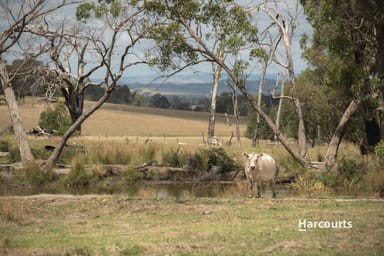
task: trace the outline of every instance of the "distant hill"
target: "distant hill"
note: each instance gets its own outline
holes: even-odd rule
[[[192,74],[190,75],[177,75],[168,79],[158,79],[154,76],[122,77],[119,82],[122,85],[126,85],[133,91],[138,91],[144,94],[151,95],[158,93],[167,96],[177,96],[189,98],[194,98],[209,97],[211,93],[212,81],[212,75],[206,74]],[[257,94],[259,82],[259,75],[254,75],[250,77],[246,83],[247,88],[251,94]],[[275,75],[268,75],[266,81],[266,85],[263,89],[263,94],[270,95],[275,83]],[[226,92],[231,92],[231,89],[225,83],[225,79],[222,79],[219,84],[219,94]]]

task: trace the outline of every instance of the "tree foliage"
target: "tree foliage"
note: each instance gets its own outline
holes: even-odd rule
[[[218,53],[222,46],[226,56],[234,56],[238,54],[240,50],[247,48],[252,49],[257,40],[257,28],[251,23],[252,15],[232,0],[228,0],[200,1],[196,0],[188,1],[155,1],[147,0],[145,4],[148,14],[155,17],[162,25],[156,27],[151,31],[150,38],[155,40],[157,46],[156,51],[150,53],[152,64],[159,66],[162,70],[174,69],[195,64],[206,61],[212,62],[218,59]],[[239,60],[239,63],[235,62],[234,64],[238,69],[246,67],[245,60]]]
[[[338,117],[339,121],[332,138],[325,157],[326,162],[335,162],[338,146],[349,128],[352,120],[354,127],[362,127],[368,122],[379,120],[381,137],[384,137],[384,110],[383,106],[384,100],[384,85],[383,81],[384,73],[384,30],[384,6],[380,0],[358,0],[346,1],[320,0],[301,0],[310,23],[314,30],[311,43],[309,47],[305,44],[309,37],[304,37],[301,42],[305,50],[304,55],[313,66],[313,70],[319,73],[324,89],[332,95],[338,95],[337,101],[343,111]],[[366,137],[371,133],[365,125]],[[336,116],[340,111],[335,111]],[[362,133],[357,130],[357,134]]]
[[[71,119],[68,111],[65,105],[61,103],[59,103],[52,108],[52,107],[48,107],[47,110],[43,111],[40,115],[39,126],[50,133],[52,133],[58,135],[63,135],[67,129],[71,126]]]
[[[337,90],[341,99],[345,99],[347,102],[354,97],[364,98],[368,94],[378,89],[382,90],[383,84],[371,83],[371,78],[377,76],[382,78],[384,75],[384,69],[381,64],[384,63],[384,58],[382,46],[384,42],[384,6],[380,0],[362,0],[344,1],[318,0],[302,0],[308,19],[314,30],[311,46],[307,47],[303,43],[305,50],[304,56],[321,75],[325,86],[328,86]]]

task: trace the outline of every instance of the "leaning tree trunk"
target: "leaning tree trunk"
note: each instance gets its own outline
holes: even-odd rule
[[[27,135],[22,124],[17,103],[15,96],[9,77],[5,64],[0,57],[0,80],[1,84],[5,97],[7,103],[11,121],[14,132],[17,142],[20,153],[22,163],[25,164],[29,162],[35,160],[30,149]]]
[[[325,162],[327,166],[328,167],[332,170],[336,163],[339,146],[341,142],[347,127],[348,122],[351,118],[351,116],[355,113],[359,106],[360,102],[359,100],[352,100],[349,105],[345,111],[338,124],[332,137],[327,150],[325,157]]]
[[[101,98],[92,106],[79,117],[64,134],[61,140],[55,148],[48,159],[45,163],[44,167],[45,171],[50,172],[56,164],[62,152],[62,151],[68,140],[73,134],[73,133],[77,131],[78,127],[91,115],[99,108],[103,105],[108,98],[112,90],[106,90]]]

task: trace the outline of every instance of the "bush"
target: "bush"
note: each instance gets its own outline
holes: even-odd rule
[[[362,162],[351,159],[344,158],[338,161],[338,174],[336,178],[336,186],[344,186],[345,188],[358,186],[361,182],[367,170],[367,166]]]
[[[237,162],[227,155],[226,151],[222,148],[209,148],[207,152],[207,164],[208,170],[206,171],[209,171],[216,168],[222,173],[226,172],[235,171],[243,168],[242,167],[238,162]]]
[[[43,111],[40,115],[39,126],[44,129],[50,133],[54,133],[58,135],[63,135],[67,129],[71,126],[72,122],[70,116],[66,107],[63,103],[59,103],[53,108],[49,107],[47,110]]]
[[[45,172],[41,169],[37,163],[32,162],[32,163],[27,164],[25,168],[23,169],[25,173],[25,176],[26,180],[30,185],[38,187],[43,185],[47,183],[48,182],[53,181],[56,177],[53,173],[49,173]]]
[[[140,147],[139,148],[139,162],[142,163],[146,163],[150,161],[154,160],[156,151],[157,150],[154,144],[153,143],[149,143],[144,145]]]
[[[141,182],[143,178],[143,174],[141,173],[136,169],[132,167],[128,167],[126,172],[125,173],[124,177],[123,182],[125,186],[130,187],[136,185]]]
[[[71,169],[66,179],[66,182],[67,186],[74,187],[84,187],[88,186],[90,182],[91,176],[89,175],[85,172],[84,163],[84,158],[78,156],[73,159]]]
[[[376,155],[383,159],[384,159],[384,141],[382,141],[375,147],[375,151]]]
[[[189,157],[189,161],[188,165],[189,169],[193,170],[202,171],[207,171],[209,170],[208,163],[208,150],[207,150],[203,149],[205,150],[200,150],[200,151],[195,153],[191,156]]]
[[[164,153],[162,159],[163,165],[171,167],[183,167],[187,165],[188,163],[188,156],[182,152],[180,147],[178,147],[176,151],[172,148],[167,152]]]
[[[7,158],[5,159],[3,159],[3,163],[13,163],[21,161],[20,153],[17,145],[16,140],[14,135],[4,135],[0,137],[0,151],[5,152],[9,152],[9,154]]]
[[[325,186],[324,182],[329,182],[330,176],[326,175],[326,176],[309,171],[307,171],[307,172],[298,176],[294,183],[290,184],[290,187],[294,190],[302,191],[310,194],[314,193],[318,194],[320,191],[324,191],[326,189]]]
[[[338,173],[335,180],[334,187],[344,188],[348,191],[356,191],[372,193],[377,193],[384,198],[384,174],[383,169],[384,159],[380,157],[372,156],[369,161],[365,161],[354,159],[341,159],[338,164]]]

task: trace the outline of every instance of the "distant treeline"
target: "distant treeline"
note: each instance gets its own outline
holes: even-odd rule
[[[198,111],[202,112],[209,111],[210,105],[210,99],[207,97],[196,97],[192,99],[175,95],[167,96],[158,93],[153,95],[147,94],[142,94],[136,91],[131,91],[128,86],[120,86],[118,89],[112,92],[107,102],[118,104],[129,104],[139,106],[146,106],[158,108],[185,110]],[[233,114],[233,97],[232,93],[224,92],[217,97],[216,109],[217,113],[224,113]],[[86,89],[85,94],[87,100],[96,101],[102,96],[104,92],[103,88],[97,87],[90,87]],[[238,107],[240,114],[244,116],[247,115],[247,101],[244,96],[238,94]],[[274,99],[268,95],[262,95],[263,107],[267,109],[267,110],[278,104],[278,100]]]

